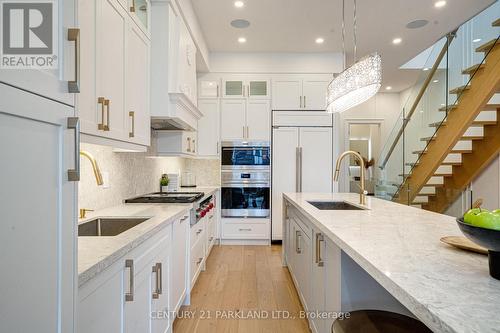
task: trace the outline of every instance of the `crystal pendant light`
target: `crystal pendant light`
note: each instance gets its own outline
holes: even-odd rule
[[[354,0],[354,64],[345,70],[345,20],[344,16],[345,0],[343,0],[342,35],[344,59],[344,71],[334,78],[330,83],[327,89],[327,112],[334,113],[341,113],[367,100],[375,95],[380,88],[382,77],[381,58],[379,54],[373,53],[363,58],[356,62],[357,43],[356,36],[356,0]]]

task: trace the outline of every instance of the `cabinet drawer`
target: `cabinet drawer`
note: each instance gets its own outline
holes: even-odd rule
[[[190,245],[191,243],[190,248],[193,248],[198,241],[202,239],[205,235],[206,234],[205,229],[205,218],[203,218],[196,224],[192,226],[191,225]]]
[[[289,214],[291,218],[293,218],[297,225],[302,230],[304,234],[307,238],[311,239],[312,231],[312,230],[308,223],[303,222],[307,220],[298,212],[299,211],[294,208],[290,208],[289,210]]]
[[[223,225],[223,231],[222,238],[227,239],[269,239],[269,225],[260,223],[233,223],[226,221]]]
[[[190,274],[191,288],[193,287],[200,272],[202,270],[205,258],[205,245],[203,241],[198,241],[191,250],[190,265]]]

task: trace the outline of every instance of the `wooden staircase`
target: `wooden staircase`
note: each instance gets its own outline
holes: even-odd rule
[[[458,102],[452,106],[444,107],[438,110],[448,113],[445,121],[428,125],[437,129],[433,137],[427,137],[420,139],[428,143],[424,150],[412,152],[417,156],[417,162],[405,164],[411,167],[410,174],[399,175],[403,177],[403,183],[394,197],[394,201],[419,207],[436,212],[443,212],[458,198],[466,187],[500,152],[500,104],[487,104],[493,95],[500,92],[500,44],[498,39],[494,39],[476,48],[476,52],[487,52],[487,57],[483,63],[472,66],[463,70],[461,74],[473,76],[467,85],[451,89],[450,93],[459,95]],[[492,25],[497,27],[500,23],[497,19]]]

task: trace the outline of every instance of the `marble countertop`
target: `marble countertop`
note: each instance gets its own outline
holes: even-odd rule
[[[78,283],[79,287],[86,283],[102,271],[114,263],[120,258],[138,246],[146,240],[171,223],[176,219],[187,214],[192,205],[184,204],[122,204],[117,206],[96,211],[88,214],[86,218],[78,221],[81,224],[99,217],[149,217],[148,220],[116,236],[102,237],[78,237]]]
[[[108,237],[78,237],[78,284],[80,287],[129,252],[180,216],[186,215],[193,205],[192,203],[184,204],[142,204],[134,203],[132,204],[124,204],[92,212],[87,213],[87,218],[78,220],[78,224],[84,223],[99,217],[149,217],[148,220],[116,236]],[[196,187],[194,188],[182,188],[178,191],[187,192],[204,192],[204,198],[217,192],[221,188],[217,187]]]
[[[489,276],[487,256],[458,250],[440,242],[441,237],[462,235],[453,217],[435,213],[374,198],[368,196],[366,206],[370,210],[333,211],[319,210],[306,201],[345,201],[355,204],[359,203],[359,195],[348,193],[321,194],[305,193],[287,193],[283,195],[317,227],[417,317],[435,332],[500,332],[500,317],[497,312],[500,307],[500,281],[494,279]]]

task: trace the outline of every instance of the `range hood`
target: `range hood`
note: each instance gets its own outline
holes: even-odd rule
[[[153,130],[196,130],[198,121],[203,115],[197,107],[196,46],[193,40],[175,1],[152,1],[151,18],[151,126]]]
[[[151,118],[151,128],[155,130],[188,130],[193,131],[197,129],[197,122],[203,115],[194,103],[183,93],[169,93],[169,101],[165,108],[167,108],[171,116],[164,117],[152,115]]]

